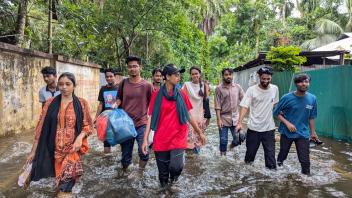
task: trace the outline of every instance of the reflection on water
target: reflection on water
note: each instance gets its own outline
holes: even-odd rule
[[[138,157],[135,150],[134,159],[134,164],[126,175],[121,171],[119,146],[113,149],[113,153],[108,155],[102,154],[103,146],[95,136],[89,138],[91,149],[84,159],[85,173],[73,190],[77,197],[211,197],[352,197],[352,149],[350,144],[323,138],[325,145],[311,149],[311,170],[312,176],[308,177],[300,174],[300,165],[293,147],[283,167],[278,167],[278,171],[272,171],[264,168],[264,159],[262,147],[258,152],[254,165],[245,165],[243,161],[245,152],[245,145],[241,145],[228,152],[227,157],[220,157],[218,149],[218,132],[215,125],[211,125],[207,131],[208,143],[202,150],[200,156],[187,156],[185,168],[178,182],[172,188],[165,190],[160,190],[156,165],[153,155],[145,171],[141,172],[138,168]],[[52,188],[54,180],[50,179],[43,180],[31,184],[30,190],[24,191],[17,186],[17,178],[26,156],[30,151],[33,136],[29,133],[22,135],[0,139],[0,197],[55,197],[55,193]],[[279,148],[277,143],[277,154]]]

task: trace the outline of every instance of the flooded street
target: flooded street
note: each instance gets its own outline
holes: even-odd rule
[[[106,155],[102,154],[103,146],[94,135],[89,140],[91,149],[84,159],[85,173],[73,190],[77,197],[209,197],[343,197],[352,197],[352,145],[348,143],[322,138],[325,144],[311,149],[311,170],[312,176],[308,177],[300,174],[300,165],[293,147],[283,167],[278,167],[277,171],[268,170],[264,168],[264,158],[262,148],[258,151],[254,165],[245,165],[243,161],[245,153],[245,145],[241,145],[229,152],[226,157],[221,157],[218,148],[219,140],[217,128],[214,121],[207,131],[208,144],[201,151],[200,156],[187,156],[185,168],[178,183],[170,189],[163,191],[159,188],[158,174],[155,159],[153,155],[144,172],[138,170],[138,157],[135,150],[134,155],[134,164],[126,175],[121,172],[119,146],[115,147],[112,154]],[[24,135],[2,138],[0,140],[0,197],[56,197],[53,188],[53,180],[43,180],[37,183],[32,183],[30,189],[25,191],[17,186],[17,178],[27,154],[30,152],[33,135],[26,133]],[[276,150],[276,156],[279,148],[277,143]]]

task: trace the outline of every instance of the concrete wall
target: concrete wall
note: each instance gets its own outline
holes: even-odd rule
[[[65,71],[73,72],[76,76],[78,84],[76,91],[77,95],[87,99],[90,104],[91,111],[95,112],[97,105],[97,99],[99,88],[99,72],[100,66],[95,64],[81,62],[76,60],[66,59],[60,56],[51,55],[37,51],[24,49],[8,44],[0,43],[0,136],[17,133],[35,128],[41,111],[41,103],[39,103],[39,96],[38,92],[40,88],[45,85],[42,76],[40,72],[43,67],[51,65],[57,67],[59,74]]]
[[[100,79],[99,83],[100,87],[106,85],[107,83],[105,79],[105,73],[100,73]],[[127,77],[120,75],[115,75],[115,77],[117,81],[117,83],[119,83],[125,78]]]
[[[70,72],[75,74],[77,85],[75,92],[76,95],[85,99],[90,103],[90,110],[95,112],[97,107],[97,101],[99,89],[100,88],[99,84],[100,66],[91,64],[90,65],[86,65],[77,61],[69,60],[64,60],[62,56],[58,56],[56,63],[56,68],[59,75],[64,72]]]

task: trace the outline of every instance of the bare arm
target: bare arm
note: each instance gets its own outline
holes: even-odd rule
[[[116,103],[116,107],[119,107],[121,104],[122,103],[120,99],[117,99]]]
[[[289,131],[293,133],[297,131],[295,130],[297,130],[295,126],[286,119],[284,117],[282,114],[280,114],[276,117],[283,123],[284,123],[289,130]]]
[[[207,128],[209,126],[210,122],[210,118],[207,118],[205,122],[205,127]]]
[[[101,114],[103,107],[103,102],[99,102],[99,104],[97,108],[97,113],[96,111],[95,119],[94,119],[95,121],[100,114]]]
[[[318,137],[315,130],[315,120],[314,119],[310,119],[309,122],[310,131],[311,139],[315,139],[314,140],[318,139]]]
[[[194,119],[193,119],[191,115],[189,115],[190,117],[190,121],[189,122],[193,128],[194,130],[195,128],[195,132],[197,132],[200,136],[202,134],[201,130],[198,126],[198,125]]]
[[[148,116],[148,118],[146,128],[143,139],[143,143],[144,141],[147,142],[149,134],[150,134],[151,126],[151,116]]]
[[[248,111],[248,108],[244,107],[241,107],[240,112],[238,123],[236,127],[236,131],[239,132],[240,130],[241,128],[242,130],[242,122],[244,118]]]
[[[222,124],[220,112],[221,110],[220,109],[216,109],[217,124],[218,128],[222,128],[223,126],[223,122]]]
[[[206,142],[205,136],[202,131],[198,126],[198,125],[195,120],[194,120],[190,114],[189,113],[190,120],[189,122],[193,128],[195,132],[197,132],[200,138],[200,141],[202,142],[203,146]]]
[[[148,137],[150,133],[151,127],[151,116],[148,116],[148,118],[146,128],[143,139],[142,150],[142,152],[146,155],[148,152],[147,145],[148,147]]]

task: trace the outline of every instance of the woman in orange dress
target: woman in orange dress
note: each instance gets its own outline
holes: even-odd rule
[[[71,73],[65,72],[58,78],[58,84],[61,94],[48,100],[44,106],[37,126],[35,138],[33,145],[32,150],[27,159],[27,163],[32,162],[31,181],[37,181],[43,178],[52,177],[56,177],[56,186],[59,191],[58,197],[64,197],[71,196],[73,186],[83,173],[83,168],[81,160],[81,156],[88,151],[87,137],[93,132],[93,123],[90,115],[87,101],[74,95],[74,91],[76,84],[75,76]]]

